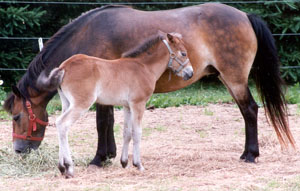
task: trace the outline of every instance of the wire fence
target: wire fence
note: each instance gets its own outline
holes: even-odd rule
[[[54,1],[48,1],[50,2],[40,1],[37,2],[33,1],[0,1],[0,4],[37,4],[58,5],[103,5],[114,4],[119,5],[117,4],[124,5],[163,5],[161,4],[170,5],[184,4],[188,5],[199,4],[207,3],[207,1],[170,1],[162,2],[164,1],[151,2],[147,1],[139,2],[88,2],[70,2],[60,1],[62,2]],[[273,0],[268,1],[218,1],[214,1],[214,3],[233,4],[257,4],[288,3],[300,3],[300,0],[281,0],[283,1],[275,0]],[[51,38],[49,37],[0,37],[0,40],[37,40],[41,38],[45,40],[47,40]],[[273,36],[300,36],[300,33],[274,33]],[[27,71],[27,69],[13,68],[0,68],[0,71]],[[281,69],[300,69],[300,66],[282,66]]]

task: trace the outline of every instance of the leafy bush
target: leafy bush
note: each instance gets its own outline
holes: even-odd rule
[[[36,31],[39,31],[40,21],[41,17],[47,12],[40,9],[42,8],[37,8],[29,9],[28,5],[24,7],[14,7],[0,8],[0,35],[3,37],[13,36],[17,37],[19,36],[23,37],[25,36],[29,37],[34,36]],[[33,52],[32,47],[32,42],[27,40],[0,40],[1,45],[0,48],[0,68],[13,68],[26,69],[28,65],[33,58],[37,52],[37,50]],[[21,76],[25,72],[15,71],[1,72],[1,76],[5,81],[7,85],[15,84]]]

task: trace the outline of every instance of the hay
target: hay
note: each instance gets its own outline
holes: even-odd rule
[[[21,159],[16,156],[10,147],[11,132],[8,124],[0,123],[7,128],[0,128],[1,143],[0,152],[0,190],[36,190],[40,191],[53,190],[115,190],[120,191],[131,190],[220,190],[299,190],[300,158],[299,152],[282,152],[273,129],[269,126],[264,117],[264,112],[260,109],[259,118],[259,130],[260,156],[257,164],[249,164],[238,160],[244,148],[244,123],[238,108],[229,104],[211,105],[206,107],[186,106],[177,108],[157,109],[145,112],[142,127],[147,130],[142,138],[141,153],[143,165],[147,169],[142,173],[137,171],[132,165],[132,148],[130,148],[129,163],[129,168],[123,169],[119,163],[122,143],[123,111],[115,111],[115,123],[118,130],[115,133],[118,151],[117,158],[113,160],[110,166],[105,168],[87,167],[88,163],[95,154],[97,143],[97,136],[95,126],[95,112],[89,112],[70,129],[69,137],[72,154],[75,164],[75,178],[68,180],[64,179],[59,173],[56,166],[58,158],[57,136],[55,128],[49,127],[43,144],[40,149]],[[291,129],[296,139],[300,141],[299,116],[294,114],[296,111],[296,107],[291,110],[290,123]],[[1,180],[3,172],[2,168],[5,168],[4,183],[1,188]],[[211,115],[205,115],[205,109],[211,111]],[[55,121],[55,116],[51,116],[50,122]],[[14,177],[23,177],[18,180]],[[26,182],[35,182],[27,185]],[[13,166],[14,170],[8,170]]]

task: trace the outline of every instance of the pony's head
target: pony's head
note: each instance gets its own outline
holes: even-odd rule
[[[31,149],[37,149],[39,146],[44,136],[45,130],[46,125],[47,127],[48,121],[48,115],[46,109],[46,105],[41,102],[39,97],[34,97],[30,99],[26,98],[16,86],[12,86],[12,93],[9,95],[4,104],[4,109],[11,114],[13,119],[12,123],[13,127],[13,141],[14,149],[16,153],[23,153],[30,152]]]
[[[184,45],[184,43],[182,39],[182,35],[178,33],[167,33],[167,38],[163,40],[164,44],[166,45],[169,51],[170,55],[170,59],[168,64],[168,68],[175,74],[180,77],[181,77],[185,80],[189,80],[193,75],[193,69],[191,64],[188,58],[187,51]]]

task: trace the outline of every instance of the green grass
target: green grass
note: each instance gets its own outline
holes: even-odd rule
[[[221,103],[234,103],[234,100],[228,92],[225,86],[219,82],[205,82],[200,81],[182,89],[173,92],[165,93],[153,94],[147,103],[147,107],[154,106],[155,108],[178,107],[184,105],[203,105]],[[288,104],[298,104],[299,112],[298,112],[300,116],[300,87],[299,83],[287,87],[286,98]],[[50,102],[47,107],[48,114],[53,114],[56,110],[61,110],[60,100],[57,94]],[[253,96],[257,103],[261,106],[261,102],[258,96],[255,85],[250,81],[250,90]],[[207,111],[204,113],[207,115],[213,115],[213,112]],[[95,105],[90,109],[95,111]],[[123,107],[116,106],[117,109],[121,109]]]
[[[198,82],[180,90],[174,92],[153,94],[147,103],[147,107],[152,106],[156,108],[177,107],[184,105],[203,105],[221,103],[234,103],[234,100],[228,92],[224,85],[219,82],[206,82],[198,81]],[[287,103],[292,104],[298,104],[300,108],[300,87],[299,83],[289,86],[289,87],[286,93],[286,97]],[[48,103],[47,110],[50,115],[56,112],[61,110],[61,105],[60,100],[58,94]],[[250,81],[250,89],[256,102],[261,106],[261,103],[258,97],[255,85]],[[0,107],[0,119],[9,119],[9,117]],[[95,105],[90,109],[95,111]],[[117,109],[121,109],[123,107],[116,106]],[[300,109],[299,110],[299,116],[300,114]]]
[[[176,107],[183,105],[205,105],[209,103],[226,103],[233,102],[233,99],[222,84],[213,82],[205,83],[200,81],[187,87],[177,91],[168,93],[154,94],[147,103],[147,106],[153,106],[157,108]]]

